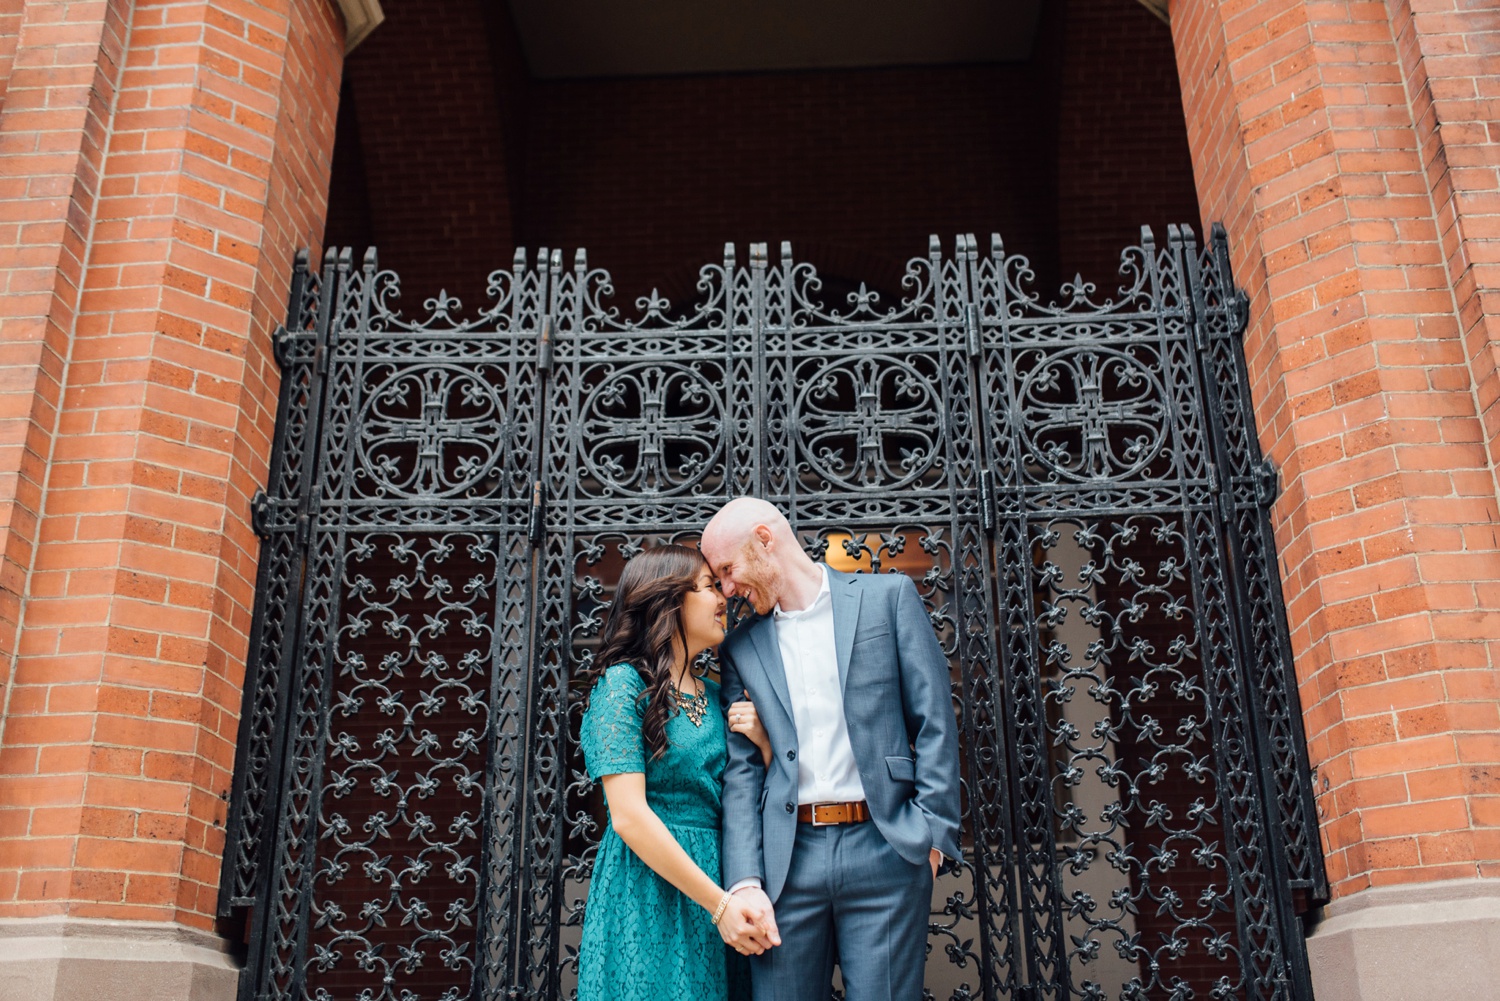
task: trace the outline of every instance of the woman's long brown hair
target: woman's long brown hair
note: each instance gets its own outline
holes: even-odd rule
[[[620,578],[601,638],[601,644],[591,665],[580,675],[585,691],[585,710],[596,682],[611,665],[627,663],[635,669],[645,684],[646,706],[642,728],[644,742],[653,761],[667,750],[666,724],[677,709],[674,676],[681,650],[686,650],[686,635],[681,612],[685,595],[694,589],[705,565],[702,555],[694,549],[668,544],[648,549],[629,560]]]

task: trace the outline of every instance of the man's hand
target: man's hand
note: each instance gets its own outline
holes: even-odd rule
[[[936,879],[939,868],[944,860],[944,855],[935,847],[930,849],[929,860],[934,879]]]
[[[734,893],[718,926],[722,939],[742,955],[760,955],[768,949],[781,944],[771,901],[760,887],[746,886]]]

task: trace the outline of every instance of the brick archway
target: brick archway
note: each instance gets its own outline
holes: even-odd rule
[[[264,480],[276,379],[268,352],[296,246],[321,242],[344,31],[336,6],[319,0],[183,8],[108,1],[81,6],[36,1],[0,19],[0,133],[7,161],[0,445],[0,670],[6,693],[0,748],[0,913],[8,921],[159,921],[172,948],[205,948],[214,894],[255,563],[248,498]],[[1365,930],[1385,906],[1412,908],[1414,941],[1442,906],[1478,916],[1496,895],[1500,845],[1497,649],[1500,579],[1496,475],[1500,430],[1494,217],[1500,160],[1493,15],[1432,0],[1324,4],[1175,1],[1169,14],[1202,219],[1226,220],[1238,280],[1250,292],[1250,364],[1263,446],[1283,472],[1277,535],[1336,899],[1317,941],[1356,956],[1362,973],[1327,997],[1372,997],[1392,950]],[[1127,0],[1075,16],[1097,42],[1112,17],[1149,16]],[[1473,970],[1472,960],[1436,940],[1429,969]],[[1073,84],[1082,103],[1099,80],[1084,71]]]

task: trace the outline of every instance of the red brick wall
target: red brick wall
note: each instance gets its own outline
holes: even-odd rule
[[[29,427],[52,431],[49,406],[62,386],[55,434],[32,433],[33,445],[18,458],[37,480],[31,511],[39,520],[29,564],[16,563],[28,590],[0,750],[0,914],[44,913],[211,923],[258,548],[248,527],[248,497],[263,480],[277,388],[268,335],[283,314],[292,252],[317,240],[323,220],[343,40],[342,20],[327,0],[300,0],[263,7],[231,2],[136,5],[127,26],[104,4],[29,4],[0,126],[0,143],[45,149],[70,142],[70,157],[35,158],[57,200],[44,228],[21,233],[23,258],[45,273],[54,259],[67,265],[34,297],[7,296],[7,306],[29,309],[41,361],[4,359],[33,381]],[[39,69],[37,87],[65,79],[79,91],[65,120],[22,109],[67,103],[25,88],[22,68],[75,59],[79,69],[66,75]],[[58,16],[29,35],[33,12],[40,19]]]
[[[1500,125],[1496,112],[1500,94],[1500,14],[1467,10],[1450,0],[1394,0],[1387,4],[1392,20],[1400,69],[1412,107],[1423,171],[1431,198],[1449,280],[1453,288],[1476,395],[1493,469],[1500,470]]]
[[[1165,242],[1167,224],[1196,222],[1199,214],[1170,29],[1135,0],[1072,0],[1058,7],[1066,40],[1059,82],[1057,180],[1058,258],[1066,279],[1078,273],[1098,286],[1098,299],[1110,296],[1117,286],[1120,249],[1138,242],[1141,225],[1151,225],[1159,242]]]
[[[908,257],[925,254],[928,234],[1001,231],[1017,250],[1050,246],[1051,198],[1017,197],[1045,185],[1052,158],[1044,134],[1048,96],[1044,84],[1024,65],[563,82],[538,86],[529,141],[521,235],[523,244],[589,248],[591,262],[613,272],[619,297],[628,302],[658,284],[686,292],[700,265],[720,259],[724,242],[768,241],[788,240],[805,260],[814,245],[854,248],[897,272]]]
[[[22,601],[36,549],[43,489],[61,395],[63,369],[77,312],[91,218],[99,196],[105,132],[119,81],[125,27],[123,3],[68,6],[62,2],[28,4],[23,17],[6,14],[7,48],[14,55],[0,118],[0,152],[8,168],[0,184],[0,318],[5,330],[0,342],[0,535],[0,686],[7,686],[12,677]],[[25,832],[25,817],[0,809],[0,834]],[[35,758],[11,762],[0,749],[0,772],[35,766]],[[12,713],[16,692],[6,687]],[[4,877],[0,875],[0,899],[7,893]]]
[[[1490,86],[1483,58],[1445,64],[1457,77],[1443,88],[1410,86],[1420,75],[1411,53],[1458,44],[1494,48],[1493,14],[1449,4],[1447,14],[1412,28],[1378,1],[1321,3],[1179,0],[1171,17],[1203,217],[1227,222],[1238,280],[1252,298],[1247,347],[1263,444],[1282,470],[1285,492],[1275,509],[1288,607],[1335,894],[1346,894],[1374,884],[1500,874],[1500,822],[1493,805],[1500,787],[1500,685],[1495,637],[1500,636],[1500,513],[1479,410],[1487,396],[1482,310],[1455,283],[1452,211],[1442,199],[1440,160],[1493,155],[1487,130],[1457,129],[1471,150],[1431,139],[1425,92],[1478,94]],[[1454,182],[1493,183],[1493,171],[1446,171]],[[1453,196],[1460,208],[1485,205]],[[1445,24],[1446,41],[1428,36]]]
[[[369,212],[363,230],[381,250],[381,266],[395,269],[403,278],[403,311],[423,316],[422,301],[444,289],[472,307],[483,304],[484,276],[492,269],[509,266],[514,244],[514,218],[504,116],[489,18],[480,0],[450,0],[441,4],[402,2],[386,4],[387,20],[352,54],[348,65],[357,135],[363,139],[361,168]],[[337,243],[344,238],[334,231],[329,238]]]
[[[20,29],[23,22],[24,0],[5,0],[0,5],[0,107],[3,107],[4,96],[8,83],[19,38]]]

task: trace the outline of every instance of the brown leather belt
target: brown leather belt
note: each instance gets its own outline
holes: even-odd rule
[[[871,815],[866,801],[807,804],[799,806],[797,813],[798,821],[816,826],[824,826],[868,821]]]

